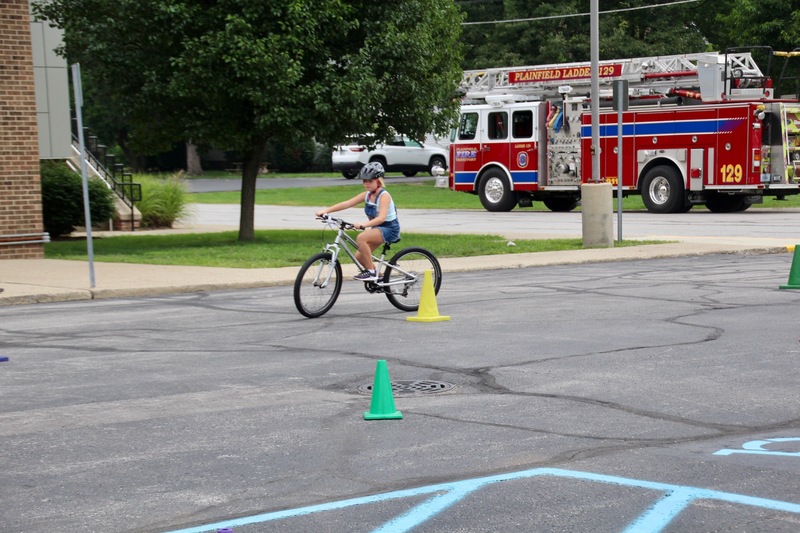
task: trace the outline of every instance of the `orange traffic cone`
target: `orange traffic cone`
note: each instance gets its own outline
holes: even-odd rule
[[[424,272],[423,284],[421,291],[421,297],[417,316],[413,317],[407,317],[407,321],[418,322],[431,322],[446,321],[450,320],[450,316],[443,316],[439,315],[438,307],[436,301],[436,297],[432,277],[432,271],[429,269]]]
[[[796,246],[794,248],[793,260],[787,285],[779,285],[779,289],[800,289],[800,247]]]

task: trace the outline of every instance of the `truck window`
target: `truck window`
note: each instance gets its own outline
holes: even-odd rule
[[[476,134],[478,122],[478,113],[463,113],[461,117],[459,128],[459,134],[458,136],[459,140],[473,140]]]
[[[512,132],[513,137],[517,139],[527,139],[533,136],[533,113],[529,110],[524,111],[515,111],[512,116],[513,131]]]
[[[508,135],[507,120],[507,112],[493,112],[488,114],[488,139],[506,139]]]

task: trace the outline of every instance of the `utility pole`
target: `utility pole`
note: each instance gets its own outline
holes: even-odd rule
[[[591,0],[590,27],[591,61],[591,102],[592,136],[591,154],[592,160],[592,175],[590,181],[581,184],[582,228],[583,248],[613,247],[612,197],[610,184],[601,179],[600,170],[599,115],[599,0]]]

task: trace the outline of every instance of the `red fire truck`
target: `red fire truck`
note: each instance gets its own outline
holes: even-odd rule
[[[771,78],[763,74],[752,57],[753,50],[732,49],[722,53],[704,53],[599,62],[599,126],[600,177],[592,178],[592,122],[589,92],[592,72],[587,62],[464,72],[462,82],[463,101],[459,123],[451,135],[449,185],[451,189],[477,194],[487,211],[507,211],[539,200],[552,211],[570,211],[579,204],[581,183],[606,181],[616,186],[621,175],[623,195],[641,194],[648,211],[660,213],[684,212],[701,203],[714,212],[742,211],[770,196],[782,197],[800,193],[800,104],[796,97],[777,97]],[[627,79],[629,109],[622,114],[622,169],[618,168],[618,113],[611,108],[612,82]],[[789,59],[799,52],[777,53],[768,49],[767,55]]]

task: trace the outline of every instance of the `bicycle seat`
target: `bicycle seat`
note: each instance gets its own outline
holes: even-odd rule
[[[383,253],[387,252],[391,249],[391,245],[396,244],[394,243],[400,242],[401,238],[397,238],[399,239],[389,242],[384,242],[383,245]]]

